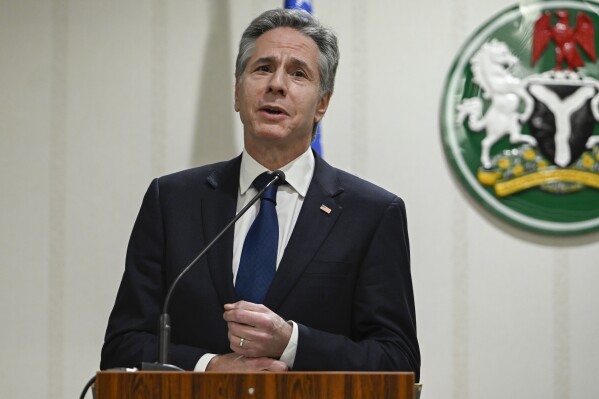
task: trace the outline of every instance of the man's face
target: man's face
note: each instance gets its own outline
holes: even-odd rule
[[[235,110],[239,112],[244,128],[244,139],[246,148],[256,146],[274,146],[300,154],[310,146],[313,124],[321,119],[325,113],[330,95],[326,94],[322,99],[319,94],[320,80],[318,68],[318,59],[319,51],[317,45],[310,37],[291,28],[276,28],[263,34],[256,40],[255,47],[242,75],[235,87]]]

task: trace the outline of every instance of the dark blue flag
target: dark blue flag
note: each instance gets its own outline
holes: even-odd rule
[[[285,8],[296,9],[302,9],[306,11],[311,14],[312,14],[312,1],[310,0],[285,0]]]

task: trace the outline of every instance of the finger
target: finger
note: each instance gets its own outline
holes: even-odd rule
[[[271,353],[274,353],[270,347],[272,346],[272,338],[266,334],[262,333],[257,334],[253,331],[250,333],[240,333],[232,331],[228,333],[229,347],[232,352],[252,358],[266,356]]]
[[[256,327],[248,324],[233,322],[227,322],[228,332],[235,336],[244,337],[251,340],[266,339],[271,338],[272,334],[268,329]]]
[[[281,362],[273,359],[263,357],[261,358],[248,358],[235,353],[230,353],[223,355],[219,355],[215,357],[209,362],[207,370],[214,371],[239,372],[253,372],[269,370],[270,371],[284,371],[285,364]]]
[[[225,304],[225,310],[242,309],[258,312],[263,312],[261,313],[268,311],[269,309],[263,305],[245,301],[242,300],[232,304]]]
[[[264,370],[272,372],[283,372],[288,370],[288,366],[283,362],[274,360],[271,364],[270,364],[268,368],[264,369]]]
[[[243,334],[239,334],[231,332],[228,332],[228,338],[229,342],[233,345],[238,345],[241,347],[243,347],[243,345],[239,345],[240,342],[242,337],[244,337],[244,342],[247,342],[248,340],[247,336]]]
[[[228,327],[228,331],[231,336],[250,338],[251,334],[252,336],[252,330],[251,332],[252,327],[249,327],[245,325],[233,322],[229,322],[227,323]]]
[[[261,322],[267,315],[263,313],[259,313],[254,311],[242,309],[233,309],[224,312],[223,317],[225,321],[230,322],[234,322],[251,326],[255,326]]]
[[[266,350],[268,347],[268,342],[262,341],[255,341],[246,337],[233,336],[230,342],[230,348],[232,352],[243,355],[250,358],[268,356],[265,354],[270,352]]]
[[[241,354],[247,354],[247,346],[249,342],[246,338],[235,336],[233,335],[229,340],[230,344],[230,348],[234,353]]]

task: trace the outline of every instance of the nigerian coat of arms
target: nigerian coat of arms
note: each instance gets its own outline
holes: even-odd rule
[[[473,35],[459,53],[447,81],[441,111],[441,125],[445,150],[455,171],[473,196],[500,217],[521,227],[548,234],[571,234],[599,230],[599,68],[596,51],[599,17],[587,1],[546,1],[513,7],[494,17]]]

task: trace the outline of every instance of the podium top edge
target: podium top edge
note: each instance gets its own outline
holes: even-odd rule
[[[386,371],[346,371],[348,372],[340,371],[296,371],[274,372],[265,371],[261,372],[234,372],[212,371],[206,371],[202,372],[194,371],[135,371],[113,370],[100,370],[95,373],[98,374],[121,374],[119,373],[128,374],[138,373],[149,374],[175,374],[179,373],[186,374],[210,374],[233,375],[283,375],[303,374],[318,375],[397,375],[414,375],[414,372]]]

